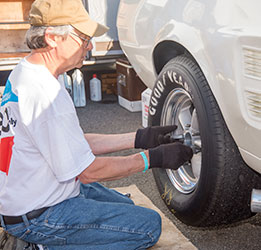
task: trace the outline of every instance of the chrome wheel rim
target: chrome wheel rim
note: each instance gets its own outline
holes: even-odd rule
[[[167,169],[166,171],[169,179],[176,189],[180,192],[184,194],[188,194],[194,191],[200,177],[201,165],[201,140],[200,136],[198,123],[197,112],[193,104],[192,99],[189,93],[185,90],[181,88],[176,88],[170,92],[166,99],[164,103],[163,109],[161,117],[161,125],[172,125],[174,124],[178,126],[177,130],[171,134],[171,137],[176,140],[178,140],[192,148],[194,152],[193,158],[188,162],[183,165],[177,170],[173,170]]]

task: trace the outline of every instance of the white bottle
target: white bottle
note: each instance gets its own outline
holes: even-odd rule
[[[101,96],[101,81],[98,79],[96,74],[93,74],[93,78],[90,81],[90,99],[93,101],[101,101],[102,97]]]
[[[75,107],[84,107],[86,104],[85,92],[85,88],[83,76],[82,72],[78,69],[75,69],[72,75],[73,83],[73,99]]]

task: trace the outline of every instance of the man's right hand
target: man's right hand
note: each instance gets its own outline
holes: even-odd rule
[[[146,149],[153,148],[158,146],[161,144],[165,144],[173,142],[173,140],[170,135],[169,133],[173,132],[177,129],[177,125],[168,125],[166,126],[157,126],[147,127],[142,129],[138,129],[136,133],[135,142],[135,148],[139,148]]]
[[[149,150],[150,165],[149,168],[160,168],[177,170],[178,168],[191,159],[193,155],[193,151],[190,147],[185,145],[178,142],[174,142],[176,143],[164,144],[163,144],[155,148]]]

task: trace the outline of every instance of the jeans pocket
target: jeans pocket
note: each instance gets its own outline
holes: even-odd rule
[[[20,223],[22,224],[13,225],[9,226],[9,225],[7,226],[6,231],[10,234],[18,238],[20,238],[21,234],[22,236],[26,230],[26,226],[25,228],[24,224]]]
[[[25,241],[39,244],[48,245],[65,245],[66,243],[66,238],[54,235],[48,235],[41,232],[38,232],[29,230],[27,231],[19,238]]]

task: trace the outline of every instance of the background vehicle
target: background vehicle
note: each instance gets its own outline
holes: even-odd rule
[[[154,176],[161,195],[169,209],[184,223],[195,226],[211,226],[229,223],[251,216],[250,203],[252,189],[261,187],[261,30],[260,1],[234,0],[229,1],[219,0],[142,0],[121,0],[119,8],[117,22],[119,39],[121,46],[137,73],[148,87],[152,89],[149,112],[149,123],[153,125],[174,124],[178,125],[178,129],[172,136],[193,147],[195,153],[191,162],[184,165],[176,171],[166,170],[153,170]]]
[[[26,32],[30,27],[29,20],[29,11],[34,0],[17,0],[13,1],[9,0],[2,0],[0,3],[0,35],[1,39],[0,46],[0,103],[6,81],[11,71],[19,61],[30,53],[30,51],[26,44],[25,38]],[[98,68],[100,64],[103,68],[110,69],[115,63],[116,59],[122,57],[123,52],[121,51],[118,39],[116,24],[116,20],[119,3],[120,0],[114,0],[114,4],[109,4],[107,0],[98,0],[94,1],[88,0],[81,0],[92,18],[98,22],[108,26],[111,29],[107,33],[99,37],[92,38],[93,50],[88,53],[86,59],[83,63],[82,71],[86,71],[86,64],[90,69],[90,66]],[[89,82],[91,76],[84,73],[86,82]]]
[[[0,33],[1,37],[0,50],[0,72],[3,71],[12,70],[19,61],[20,59],[29,54],[30,51],[27,46],[25,40],[25,35],[30,26],[29,21],[29,11],[34,0],[17,0],[13,1],[7,0],[2,0],[0,3]],[[119,44],[117,35],[116,22],[117,11],[118,11],[119,0],[114,0],[114,4],[108,4],[106,0],[98,0],[94,1],[88,0],[82,0],[85,7],[93,19],[101,23],[110,27],[110,31],[102,36],[93,38],[92,42],[94,47],[92,51],[88,53],[88,56],[83,65],[88,65],[99,64],[109,62],[116,62],[112,59],[119,58],[122,54]]]

